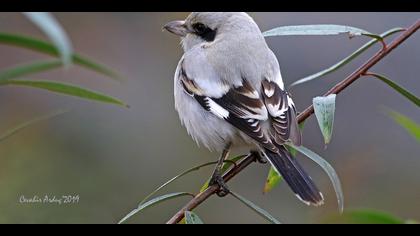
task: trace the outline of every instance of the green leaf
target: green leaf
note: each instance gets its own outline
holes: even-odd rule
[[[28,121],[22,123],[12,128],[7,130],[7,131],[0,135],[0,142],[10,137],[27,127],[36,123],[50,119],[57,116],[65,113],[69,111],[65,110],[59,110],[48,114],[34,118]]]
[[[85,99],[91,100],[123,106],[129,107],[121,101],[115,98],[79,87],[67,84],[50,81],[39,81],[17,80],[0,80],[0,86],[5,85],[11,85],[24,86],[36,88],[43,89],[53,92],[77,97]]]
[[[372,34],[367,31],[362,29],[349,26],[338,25],[328,24],[319,24],[315,25],[306,25],[286,26],[278,27],[267,31],[262,34],[266,37],[275,36],[294,36],[303,35],[336,35],[346,33],[353,37],[354,36],[358,36],[364,34]]]
[[[263,193],[267,193],[271,191],[274,187],[278,185],[283,178],[279,175],[275,169],[271,166],[267,177],[266,182],[264,186]]]
[[[317,78],[324,76],[333,72],[339,69],[352,61],[368,49],[374,45],[380,40],[376,39],[373,39],[364,45],[348,56],[332,66],[326,69],[312,75],[303,78],[296,81],[289,86],[291,87],[296,86],[296,85],[311,81]],[[406,30],[402,28],[394,28],[380,35],[383,39],[390,36],[394,34]]]
[[[241,159],[245,157],[245,155],[241,155],[233,158],[226,162],[224,164],[222,168],[222,173],[225,173],[232,165]],[[209,186],[210,178],[201,186],[199,193],[200,191],[200,193],[205,191]]]
[[[203,224],[203,221],[194,213],[190,211],[186,211],[184,212],[185,218],[185,224]]]
[[[229,193],[248,207],[253,210],[258,214],[270,222],[274,224],[280,224],[280,222],[275,218],[268,213],[268,212],[261,208],[256,205],[250,201],[246,199],[238,194],[233,192],[231,192]]]
[[[280,183],[282,179],[283,179],[281,175],[279,175],[275,169],[271,166],[264,186],[263,193],[267,193],[269,192]],[[297,150],[292,147],[288,146],[286,146],[286,148],[294,158],[297,154]],[[305,122],[304,121],[299,124],[299,128],[301,131],[302,133],[304,126]]]
[[[36,39],[30,37],[12,34],[6,33],[0,33],[0,44],[5,44],[22,48],[30,49],[31,50],[57,57],[59,56],[58,50],[51,44],[42,40]],[[121,76],[115,72],[102,65],[92,61],[92,60],[77,54],[73,54],[72,57],[73,63],[107,76],[118,81],[122,80]]]
[[[404,221],[396,217],[384,212],[368,209],[359,209],[357,210],[352,210],[346,211],[342,214],[329,217],[325,220],[326,223],[345,224],[404,224]]]
[[[157,197],[151,200],[139,205],[136,209],[133,210],[118,222],[118,224],[121,224],[130,218],[134,215],[150,207],[158,204],[168,200],[183,196],[192,196],[192,194],[191,193],[183,192],[179,192],[175,193],[172,193]]]
[[[407,117],[395,111],[388,109],[388,115],[397,123],[402,127],[410,134],[420,143],[420,125],[414,122],[414,121]]]
[[[72,61],[72,46],[70,41],[66,33],[55,18],[50,13],[44,12],[24,12],[23,14],[43,31],[54,44],[60,53],[62,61],[64,65],[70,65]]]
[[[288,143],[290,144],[285,144],[293,147],[301,153],[308,157],[319,165],[326,172],[332,183],[335,191],[336,193],[338,203],[339,211],[343,213],[344,207],[344,198],[342,189],[340,181],[336,172],[332,166],[330,164],[317,154],[310,150],[302,146],[293,146],[295,145]]]
[[[366,75],[372,76],[382,81],[391,87],[399,93],[408,99],[412,102],[419,107],[420,107],[420,99],[416,96],[411,93],[404,88],[400,86],[391,80],[387,79],[385,76],[373,73],[369,73]]]
[[[333,129],[334,118],[335,108],[335,103],[336,95],[332,94],[325,97],[317,97],[313,98],[313,102],[314,112],[318,122],[321,131],[324,138],[324,142],[326,145],[330,143],[332,135]]]
[[[206,166],[213,165],[217,164],[217,161],[213,161],[215,162],[210,162],[198,165],[187,170],[177,175],[166,182],[160,186],[144,198],[140,203],[140,205],[147,201],[148,199],[162,189],[167,186],[171,183],[180,178],[194,171],[196,171]]]
[[[60,61],[42,61],[40,62],[36,62],[29,64],[21,65],[1,71],[0,74],[0,81],[5,80],[12,79],[20,77],[27,75],[41,72],[50,70],[55,69],[62,66],[62,62]]]

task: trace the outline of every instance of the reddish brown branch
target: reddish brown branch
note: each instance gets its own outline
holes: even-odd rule
[[[366,74],[370,68],[371,68],[413,34],[420,28],[420,20],[417,20],[413,25],[409,27],[388,45],[384,45],[384,47],[368,60],[360,67],[345,79],[330,89],[324,96],[332,94],[337,94],[341,92],[358,79]],[[170,219],[166,224],[175,224],[182,220],[185,211],[190,211],[202,203],[211,196],[217,192],[218,188],[217,186],[209,186],[205,191],[198,194],[191,200]],[[224,180],[227,182],[247,167],[247,166],[256,161],[256,156],[250,154],[237,165],[227,172],[224,176]],[[315,112],[312,105],[299,114],[298,118],[299,124],[311,116]]]
[[[336,85],[328,91],[325,95],[336,94],[340,93],[342,91],[355,81],[364,75],[372,67],[376,64],[393,50],[417,31],[420,27],[420,20],[417,20],[416,23],[411,26],[405,31],[402,33],[394,40],[380,51],[379,51],[365,63],[345,79]],[[302,112],[299,116],[299,122],[306,120],[309,116],[313,114],[314,110],[312,104]]]

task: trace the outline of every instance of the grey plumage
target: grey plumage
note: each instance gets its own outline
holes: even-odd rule
[[[174,81],[174,87],[175,107],[182,123],[195,141],[211,150],[222,152],[227,143],[235,145],[246,145],[253,149],[257,148],[265,153],[270,162],[286,181],[302,201],[309,204],[319,205],[323,203],[323,197],[310,178],[282,145],[289,140],[296,145],[301,145],[301,135],[297,125],[295,106],[289,94],[285,91],[278,62],[274,54],[268,47],[257,25],[247,13],[225,12],[191,13],[185,21],[170,22],[165,28],[171,32],[181,36],[184,53],[176,69]]]

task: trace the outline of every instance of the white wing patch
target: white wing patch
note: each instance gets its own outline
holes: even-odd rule
[[[222,107],[218,104],[214,102],[211,98],[207,97],[203,98],[205,99],[206,104],[211,112],[220,118],[225,119],[229,117],[229,111]]]

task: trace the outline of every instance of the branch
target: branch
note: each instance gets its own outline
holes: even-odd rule
[[[407,39],[413,34],[420,28],[420,20],[417,21],[388,45],[383,46],[382,50],[378,52],[360,67],[345,79],[336,85],[327,92],[325,96],[332,94],[337,94],[344,90],[351,84],[361,77],[365,75],[371,67],[372,67],[376,64],[397,47]],[[299,122],[301,122],[305,120],[314,113],[314,109],[312,105],[307,108],[298,116]]]
[[[324,96],[332,94],[337,94],[341,92],[354,82],[365,75],[368,71],[371,68],[397,47],[401,44],[420,28],[420,20],[417,20],[414,24],[409,27],[388,45],[383,44],[383,48],[345,79],[330,89]],[[175,224],[179,222],[183,219],[185,211],[191,211],[202,203],[211,196],[217,192],[218,186],[213,185],[208,187],[206,190],[198,194],[191,200],[170,219],[166,224]],[[226,183],[252,163],[256,161],[256,156],[251,153],[236,166],[223,175],[223,177]],[[313,106],[311,105],[298,115],[298,122],[301,123],[311,116],[314,112]]]

